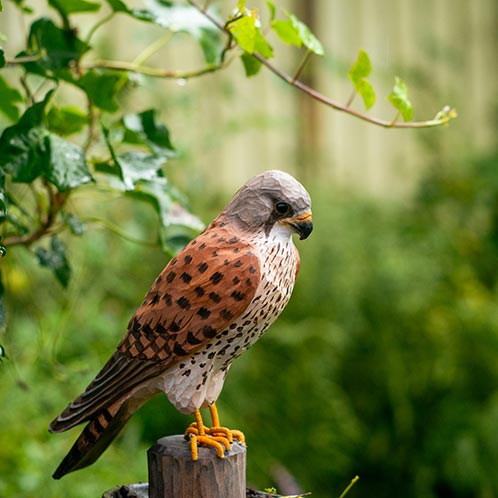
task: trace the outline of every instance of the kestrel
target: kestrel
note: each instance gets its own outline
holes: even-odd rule
[[[312,228],[310,196],[303,186],[290,175],[281,171],[273,170],[255,176],[245,183],[215,220],[170,261],[154,282],[143,302],[129,322],[127,333],[109,360],[83,393],[72,402],[49,426],[51,433],[63,432],[83,422],[89,422],[53,475],[56,480],[68,473],[92,464],[105,450],[135,411],[154,395],[163,391],[176,409],[185,414],[194,414],[195,422],[185,431],[191,446],[192,458],[196,461],[198,445],[214,447],[221,458],[234,437],[244,443],[244,434],[221,427],[215,405],[232,361],[250,347],[278,317],[289,301],[299,269],[299,255],[291,237],[297,233],[303,240],[310,235]],[[200,410],[209,407],[212,420],[212,428],[204,426]]]

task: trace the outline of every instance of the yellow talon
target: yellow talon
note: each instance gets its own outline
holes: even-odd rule
[[[233,440],[233,438],[237,439],[239,443],[245,445],[245,436],[241,431],[228,429],[220,425],[219,417],[215,402],[209,406],[213,427],[205,431],[208,433],[213,434],[222,433],[231,443]]]
[[[229,450],[230,448],[229,444],[222,438],[214,438],[210,436],[200,436],[192,435],[190,440],[191,442],[191,452],[193,461],[198,461],[198,445],[207,446],[211,446],[215,448],[217,452],[217,456],[220,458],[224,458],[224,447],[222,443],[224,444],[226,449]]]
[[[245,438],[243,432],[236,430],[231,430],[225,427],[220,426],[219,417],[215,404],[209,405],[213,426],[210,428],[205,428],[200,411],[196,410],[194,414],[196,421],[190,424],[185,433],[185,438],[190,440],[192,459],[194,461],[198,460],[198,446],[210,446],[216,449],[218,457],[224,458],[224,450],[229,451],[234,438],[237,439],[240,444],[245,445]]]

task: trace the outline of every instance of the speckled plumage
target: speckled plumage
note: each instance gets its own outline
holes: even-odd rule
[[[234,196],[227,206],[202,234],[188,244],[164,269],[153,284],[142,304],[129,322],[128,331],[115,352],[91,384],[50,425],[51,432],[62,432],[82,422],[89,423],[54,475],[57,479],[66,473],[91,464],[105,449],[129,418],[148,399],[162,390],[179,412],[190,413],[214,403],[220,394],[226,374],[232,361],[251,346],[277,318],[289,300],[299,268],[299,255],[292,241],[292,234],[298,232],[303,239],[311,232],[310,201],[308,193],[292,176],[279,171],[269,171],[250,179]],[[281,214],[279,205],[288,207],[288,212]]]

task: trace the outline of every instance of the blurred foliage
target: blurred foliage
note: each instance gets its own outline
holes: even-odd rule
[[[415,197],[403,206],[391,206],[319,185],[308,185],[313,194],[316,231],[308,241],[299,244],[303,266],[292,302],[268,335],[233,365],[219,404],[223,424],[243,429],[249,442],[248,479],[256,487],[279,486],[278,469],[285,469],[318,498],[337,496],[356,473],[362,478],[349,495],[428,497],[486,497],[498,494],[498,404],[497,387],[498,317],[496,313],[498,253],[498,153],[485,158],[469,158],[459,164],[434,164]],[[132,420],[122,435],[96,464],[56,482],[49,477],[78,432],[58,437],[47,434],[47,423],[92,379],[118,343],[130,317],[167,259],[156,240],[172,254],[201,226],[182,206],[186,199],[169,184],[164,166],[175,154],[168,130],[151,108],[127,115],[125,98],[139,82],[126,68],[95,67],[80,65],[95,31],[118,14],[174,31],[190,33],[201,47],[209,71],[233,41],[224,46],[215,27],[199,16],[184,23],[186,11],[169,2],[153,1],[154,11],[132,9],[120,0],[101,2],[49,2],[59,14],[57,21],[42,17],[32,23],[24,51],[13,58],[8,46],[0,48],[0,111],[9,124],[0,136],[0,219],[5,246],[20,245],[3,259],[0,286],[0,325],[4,324],[4,301],[9,324],[0,346],[0,427],[0,496],[91,497],[118,484],[147,479],[145,450],[160,436],[182,432],[191,419],[176,412],[163,397],[154,398]],[[234,17],[230,32],[245,52],[241,54],[248,77],[261,68],[251,51],[268,50],[262,28],[246,16]],[[321,44],[292,13],[276,20],[274,3],[269,2],[272,29],[283,42],[320,54]],[[353,67],[350,79],[368,108],[374,97],[367,81],[371,64],[365,53]],[[99,5],[108,8],[83,40],[72,24],[74,13],[96,11]],[[412,109],[404,82],[397,80],[391,101],[407,119]],[[68,105],[55,97],[68,85],[84,99]],[[14,63],[24,77],[15,83],[4,74]],[[205,194],[197,207],[207,223],[209,198]],[[38,263],[52,270],[65,289],[52,283]],[[209,207],[213,215],[223,206],[220,200]],[[163,12],[177,17],[169,25]],[[20,8],[29,9],[24,1],[15,1]],[[100,224],[112,230],[97,231]]]
[[[489,157],[433,166],[412,200],[400,207],[310,185],[314,201],[315,233],[301,244],[302,270],[290,305],[268,334],[233,365],[219,403],[223,424],[243,429],[248,440],[248,481],[260,489],[275,484],[276,468],[285,467],[304,489],[319,498],[337,496],[356,473],[361,477],[349,496],[393,496],[401,491],[408,497],[450,497],[495,496],[498,492],[498,478],[495,471],[498,460],[498,314],[496,310],[498,287],[498,152]],[[11,359],[1,365],[0,397],[8,408],[1,410],[0,495],[22,497],[43,496],[93,497],[116,484],[143,481],[147,479],[145,449],[162,435],[182,432],[190,418],[178,414],[161,395],[150,402],[134,417],[123,434],[96,464],[54,483],[49,475],[75,436],[49,437],[45,425],[87,383],[116,346],[128,319],[165,261],[159,249],[146,249],[103,231],[88,237],[66,240],[74,260],[75,274],[66,291],[46,284],[45,276],[22,251],[4,271],[11,293],[6,303],[11,325],[5,341]],[[106,207],[110,217],[121,216],[128,232],[138,238],[147,238],[155,230],[153,211],[122,199]],[[102,210],[99,199],[80,198],[79,209]],[[212,215],[222,206],[212,206]]]
[[[435,164],[409,207],[395,208],[344,196],[314,191],[315,233],[311,244],[301,244],[302,271],[292,302],[269,336],[254,347],[253,357],[242,357],[229,378],[223,400],[242,409],[236,414],[250,414],[242,425],[258,458],[249,458],[250,472],[267,474],[276,461],[286,465],[307,490],[312,490],[319,496],[334,496],[346,479],[358,474],[361,481],[351,494],[389,497],[402,492],[404,496],[492,496],[498,494],[498,477],[495,470],[498,462],[498,309],[498,154],[479,160],[469,160],[467,164]]]

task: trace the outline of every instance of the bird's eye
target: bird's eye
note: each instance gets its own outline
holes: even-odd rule
[[[274,208],[275,213],[276,213],[280,216],[282,216],[287,215],[290,211],[290,207],[287,203],[279,201],[275,203]]]

